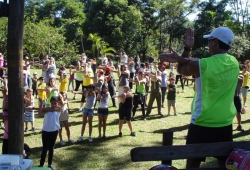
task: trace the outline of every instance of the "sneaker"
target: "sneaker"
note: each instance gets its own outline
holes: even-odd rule
[[[240,124],[239,127],[238,125],[236,130],[240,131],[244,131],[244,130]]]
[[[164,105],[160,106],[163,108],[164,108]]]
[[[160,113],[157,114],[163,116],[162,112],[161,111]]]
[[[104,139],[105,139],[108,137],[106,136],[101,137]]]
[[[133,117],[131,117],[131,121],[135,121],[135,118]]]
[[[74,100],[77,98],[74,96],[73,99]]]
[[[182,89],[182,93],[185,93],[184,89],[183,91]]]
[[[147,120],[145,116],[144,117],[143,115],[142,120]]]
[[[68,112],[71,112],[70,108],[69,110],[68,108]]]
[[[65,145],[65,143],[62,139],[60,142],[60,145]]]
[[[167,116],[170,116],[170,113],[168,113]]]
[[[89,142],[93,142],[93,140],[91,136],[88,137]]]
[[[175,113],[173,114],[176,116],[179,114]]]
[[[74,144],[76,142],[74,140],[70,139],[68,141],[69,143]]]
[[[122,132],[119,132],[119,137],[122,137]]]
[[[57,170],[51,165],[50,165],[47,167],[52,169],[50,170]]]
[[[117,108],[117,106],[115,105],[111,106]]]
[[[39,165],[38,167],[43,167],[43,165]]]
[[[25,132],[29,131],[28,130],[27,126],[24,131]]]
[[[80,142],[84,140],[83,136],[80,136],[77,141]]]
[[[35,128],[33,126],[31,130],[34,131],[35,131]]]
[[[135,132],[131,132],[130,136],[136,136]]]
[[[83,111],[82,110],[82,108],[79,108],[79,112]]]
[[[244,107],[247,107],[247,104],[244,104]]]

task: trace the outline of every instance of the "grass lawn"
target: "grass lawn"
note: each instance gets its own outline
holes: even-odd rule
[[[59,143],[59,136],[57,139],[53,161],[53,165],[59,170],[88,170],[92,169],[103,170],[119,169],[138,170],[146,170],[153,166],[160,164],[162,162],[147,162],[133,163],[130,158],[130,150],[135,147],[144,146],[158,146],[162,145],[162,131],[171,128],[174,132],[174,145],[185,144],[185,138],[187,133],[188,125],[190,121],[190,105],[192,101],[193,89],[191,86],[185,86],[185,93],[179,93],[177,97],[177,110],[178,116],[173,116],[173,112],[171,112],[172,116],[166,117],[167,113],[166,101],[165,104],[165,108],[162,110],[164,117],[157,115],[157,108],[154,106],[149,118],[145,121],[140,119],[141,115],[140,109],[136,114],[136,119],[138,120],[132,122],[133,128],[136,133],[136,137],[132,137],[126,124],[123,127],[123,137],[118,137],[118,116],[117,108],[109,107],[110,111],[107,123],[107,139],[98,139],[98,117],[95,115],[93,119],[93,132],[92,134],[93,140],[92,144],[87,140],[88,134],[88,124],[86,128],[83,142],[77,142],[73,144],[66,143],[63,147]],[[42,144],[41,137],[41,131],[43,120],[43,118],[36,116],[35,122],[36,132],[30,131],[24,133],[24,140],[32,149],[32,153],[30,157],[34,162],[35,165],[39,165]],[[70,122],[71,138],[76,141],[80,135],[82,120],[82,113],[78,111],[80,103],[79,101],[81,96],[79,94],[76,100],[72,100],[73,94],[69,92],[69,104],[71,110],[69,122]],[[249,115],[250,111],[249,107],[246,108],[246,114],[242,115],[243,128],[248,130],[244,132],[235,131],[233,132],[235,141],[242,141],[249,140],[249,130],[250,126]],[[202,164],[202,167],[211,167],[217,164],[215,158],[208,158],[206,162]],[[178,168],[185,168],[185,160],[174,160],[172,164]],[[237,128],[236,118],[233,123],[234,128]],[[64,129],[63,134],[64,141],[66,141],[66,135]],[[39,70],[32,70],[31,73],[35,71],[40,75],[41,71]],[[180,84],[177,89],[181,92]],[[110,99],[110,107],[112,105]],[[47,158],[45,164],[47,166]],[[156,106],[156,101],[153,105]],[[30,124],[29,125],[29,129],[31,129]],[[2,144],[0,143],[0,149]]]

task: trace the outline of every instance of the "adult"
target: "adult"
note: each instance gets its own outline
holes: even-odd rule
[[[108,59],[105,54],[104,54],[101,59],[101,65],[105,65],[104,66],[108,65]]]
[[[55,78],[56,74],[55,75],[56,67],[54,63],[54,58],[52,57],[47,58],[49,59],[49,63],[44,67],[45,72],[46,70],[45,83],[49,84],[47,83],[49,83],[49,79],[54,78]]]
[[[154,60],[153,54],[151,52],[148,58],[148,62],[149,64],[153,64]]]
[[[127,70],[128,66],[126,65],[122,65],[120,68],[119,66],[117,67],[121,69],[118,69],[119,83],[118,96],[123,94],[124,92],[124,86],[129,86],[129,77],[130,73],[128,69]],[[118,101],[120,102],[120,100],[118,97]]]
[[[151,112],[154,101],[155,99],[157,102],[158,114],[162,116],[163,116],[161,110],[161,106],[162,108],[161,103],[162,105],[161,100],[162,100],[161,87],[161,83],[162,79],[161,77],[161,73],[159,70],[154,74],[149,74],[149,77],[151,81],[151,90],[149,100],[147,107],[146,117],[147,115],[148,117]]]
[[[174,63],[178,62],[177,70],[179,73],[185,76],[195,75],[195,93],[191,110],[191,123],[189,126],[186,144],[203,143],[211,143],[232,141],[232,122],[236,112],[233,100],[234,95],[238,79],[239,69],[239,65],[237,59],[233,56],[226,53],[230,48],[234,39],[234,34],[228,27],[218,27],[211,33],[202,37],[208,39],[208,46],[211,57],[199,59],[193,59],[189,58],[191,49],[194,43],[194,31],[189,27],[186,32],[186,36],[183,41],[184,45],[184,49],[181,57],[171,48],[172,53],[168,54],[160,54],[160,60]],[[199,168],[201,161],[204,161],[205,159],[192,158],[187,160],[186,168]],[[222,157],[217,157],[218,166],[225,169],[226,158]]]
[[[236,112],[236,117],[238,125],[236,129],[236,130],[240,131],[244,131],[243,127],[242,129],[241,120],[241,113],[243,113],[242,106],[241,97],[240,97],[242,85],[244,76],[241,74],[239,74],[238,81],[235,92],[234,97],[234,103],[236,108],[237,114]]]
[[[123,65],[128,63],[128,57],[125,52],[121,52],[120,55],[120,61],[121,65]]]
[[[133,82],[132,81],[134,77],[135,73],[135,64],[132,57],[130,57],[128,63],[128,69],[130,73],[130,77],[131,81],[130,80],[129,85],[130,89],[134,88],[133,87]]]
[[[29,57],[27,56],[25,56],[23,66],[23,70],[26,70],[26,74],[28,86],[30,89],[31,83],[30,68],[30,66]]]
[[[162,81],[161,80],[161,85],[162,99],[162,108],[164,108],[165,94],[166,96],[167,87],[168,75],[164,65],[163,64],[160,68]]]
[[[84,65],[87,61],[87,57],[85,53],[82,53],[81,56],[81,60]]]
[[[242,86],[242,92],[243,102],[243,106],[246,107],[247,105],[246,106],[247,95],[249,87],[248,83],[249,81],[249,71],[248,73],[246,65],[243,65],[242,68],[242,75],[244,76]]]

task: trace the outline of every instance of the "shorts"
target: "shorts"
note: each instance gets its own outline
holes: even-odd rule
[[[171,106],[175,107],[176,105],[176,100],[168,100],[168,107],[172,107]]]
[[[24,120],[24,122],[34,122],[34,111],[25,111]]]
[[[242,87],[241,92],[242,92],[242,96],[245,97],[247,97],[248,88]]]
[[[235,96],[234,99],[234,104],[238,114],[239,113],[240,113],[242,109],[242,107],[241,98],[239,96]]]
[[[188,131],[187,137],[186,144],[208,143],[225,142],[229,142],[233,141],[232,130],[232,124],[228,126],[221,127],[215,128],[210,127],[206,127],[195,125],[191,123],[189,126]],[[205,161],[206,158],[192,158],[194,159],[202,161]],[[227,159],[227,157],[215,157],[218,159],[222,160]]]
[[[84,116],[85,115],[90,116],[94,116],[94,109],[90,109],[84,108],[82,112]]]
[[[108,116],[108,108],[98,108],[98,115]]]
[[[131,120],[131,113],[132,113],[131,109],[129,109],[119,108],[119,118],[120,120],[124,120],[126,116],[126,120],[129,121]]]
[[[68,120],[63,120],[65,121],[60,121],[60,125],[65,124],[63,123],[68,123]]]

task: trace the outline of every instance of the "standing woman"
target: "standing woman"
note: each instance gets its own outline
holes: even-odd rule
[[[82,72],[81,74],[82,68],[81,66],[82,62],[81,60],[77,62],[77,66],[75,68],[76,70],[74,72],[75,86],[76,84],[74,91],[78,91],[79,87],[83,85],[82,84],[84,78]],[[76,95],[75,93],[73,98],[74,100],[76,99]],[[82,89],[83,91],[83,86]]]
[[[164,102],[167,89],[167,80],[168,82],[167,77],[167,73],[165,68],[166,67],[162,65],[160,68],[162,81],[161,80],[161,85],[162,99],[162,108],[164,108]]]
[[[129,77],[130,73],[128,69],[127,70],[128,66],[126,65],[122,65],[120,68],[119,66],[117,67],[122,69],[118,69],[119,83],[118,96],[122,94],[124,94],[124,86],[128,86],[129,84]],[[118,100],[119,102],[119,99]]]
[[[46,73],[45,79],[45,83],[49,84],[49,81],[50,79],[55,77],[56,76],[55,71],[56,71],[56,67],[54,63],[54,59],[51,57],[49,57],[49,62],[47,66],[45,67],[44,68],[44,69]]]
[[[96,99],[95,87],[92,83],[88,88],[88,90],[85,89],[83,92],[75,92],[74,90],[74,93],[83,94],[86,98],[86,103],[82,112],[83,113],[82,118],[82,124],[81,135],[78,139],[77,141],[79,142],[84,140],[83,135],[85,131],[87,121],[88,121],[89,127],[89,136],[88,138],[89,142],[93,142],[92,136],[92,122],[94,114],[94,106]]]
[[[134,88],[133,87],[133,82],[132,81],[134,77],[135,73],[135,65],[134,61],[132,57],[130,57],[129,60],[128,65],[128,69],[130,73],[130,77],[131,81],[130,80],[129,85],[130,89]]]
[[[124,86],[123,89],[124,93],[118,96],[120,98],[119,115],[119,136],[122,137],[122,131],[123,123],[125,118],[131,133],[129,134],[132,136],[136,136],[135,132],[133,132],[133,130],[131,122],[131,118],[132,102],[132,92],[131,94],[129,86]]]
[[[61,112],[61,108],[58,104],[58,98],[54,96],[50,98],[51,107],[41,108],[35,108],[30,106],[27,108],[34,110],[39,110],[39,113],[38,111],[39,116],[43,116],[44,114],[44,118],[42,132],[42,151],[41,156],[40,163],[39,167],[43,167],[46,158],[47,152],[48,150],[48,167],[54,170],[54,168],[52,165],[53,156],[54,152],[54,147],[58,133],[58,131],[60,128],[60,124],[59,119]]]

